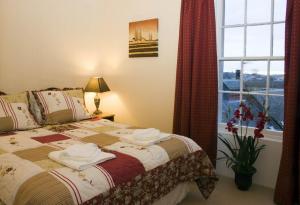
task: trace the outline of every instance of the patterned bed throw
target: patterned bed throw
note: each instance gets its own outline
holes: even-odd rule
[[[190,181],[196,181],[203,196],[207,198],[213,190],[216,180],[214,169],[205,152],[194,142],[190,139],[182,136],[172,135],[170,139],[147,147],[141,147],[120,141],[118,137],[112,135],[112,131],[131,127],[126,125],[112,122],[108,123],[104,120],[88,120],[75,123],[51,126],[27,131],[21,131],[0,136],[0,204],[103,204],[150,204],[167,194],[180,183]],[[60,150],[72,145],[81,143],[95,143],[105,151],[115,154],[116,158],[81,171],[76,171],[48,159],[48,153],[56,150]]]

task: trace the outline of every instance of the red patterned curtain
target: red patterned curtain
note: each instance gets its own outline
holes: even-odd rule
[[[283,147],[281,163],[274,198],[276,203],[282,205],[286,205],[299,204],[300,191],[299,187],[300,183],[299,173],[300,174],[300,121],[300,0],[287,0],[286,27],[286,32],[285,69],[285,126],[283,134]]]
[[[190,137],[195,141],[206,151],[213,163],[215,163],[216,156],[217,134],[217,128],[218,90],[216,42],[216,31],[214,5],[214,0],[182,0],[179,44],[178,53],[175,101],[173,128],[174,133],[184,135]]]

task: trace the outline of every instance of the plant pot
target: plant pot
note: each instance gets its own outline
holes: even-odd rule
[[[251,188],[252,182],[252,178],[254,173],[243,173],[235,172],[235,183],[239,190],[245,191],[249,190],[250,186]]]

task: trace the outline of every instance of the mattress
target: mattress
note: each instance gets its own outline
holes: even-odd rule
[[[217,179],[212,165],[206,153],[191,139],[174,134],[166,141],[146,147],[142,147],[124,142],[114,135],[115,131],[136,128],[129,125],[117,123],[105,120],[94,119],[68,124],[56,125],[25,131],[19,131],[0,135],[0,204],[123,204],[151,204],[161,200],[181,184],[189,182],[196,182],[202,195],[207,198],[213,190]],[[83,143],[96,143],[102,150],[115,154],[116,158],[99,164],[82,171],[77,171],[57,163],[47,158],[50,152],[67,148],[68,146]]]

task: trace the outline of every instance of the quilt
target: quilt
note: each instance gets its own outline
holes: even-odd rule
[[[118,136],[119,131],[123,129],[134,129],[135,127],[102,119],[89,120],[59,125],[53,125],[31,130],[8,133],[0,135],[0,204],[79,204],[151,204],[171,191],[179,184],[183,182],[196,181],[203,196],[207,199],[214,188],[217,180],[214,169],[206,153],[192,139],[173,134],[168,140],[147,147],[143,147],[123,142]],[[72,145],[83,143],[96,143],[102,150],[115,154],[116,158],[99,164],[82,171],[77,171],[57,163],[48,158],[49,152],[64,149]]]

